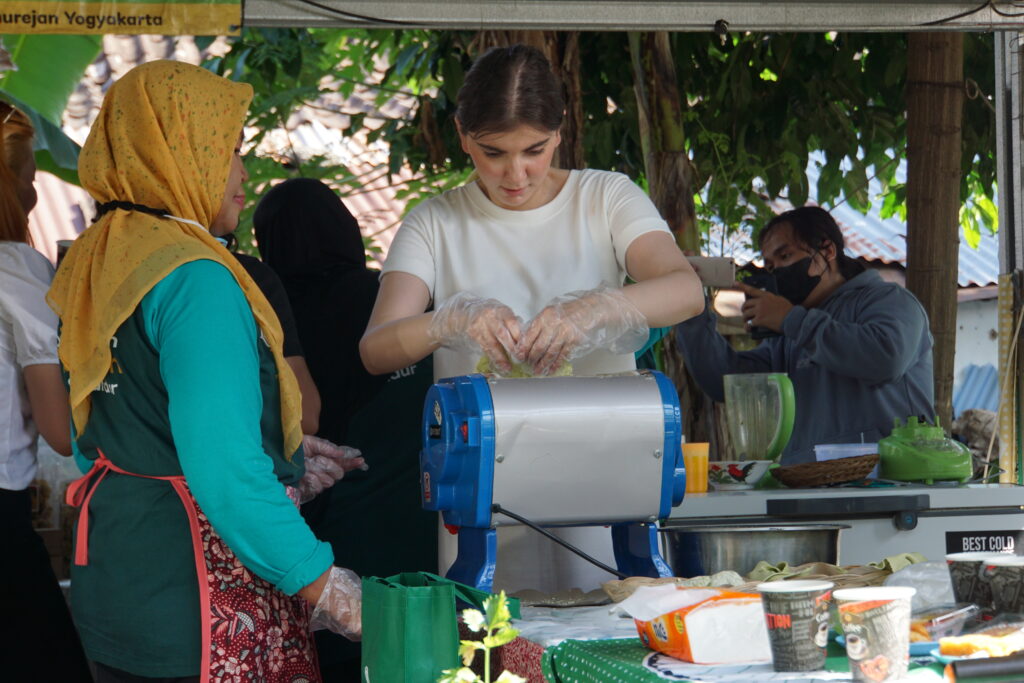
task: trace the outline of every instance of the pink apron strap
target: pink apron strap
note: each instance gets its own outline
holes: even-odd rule
[[[187,491],[184,497],[179,489],[179,484],[184,487],[184,475],[159,476],[135,474],[118,467],[98,448],[99,455],[89,472],[69,485],[66,495],[66,501],[69,505],[81,508],[78,520],[74,558],[75,565],[83,566],[88,564],[88,550],[89,504],[102,479],[111,471],[125,475],[151,479],[171,481],[183,502],[188,501]],[[185,508],[190,511],[190,524],[195,532],[198,528],[198,523],[192,518],[196,515],[190,503]]]
[[[81,508],[77,524],[77,530],[74,557],[74,564],[80,566],[88,565],[88,554],[89,502],[99,484],[110,470],[110,462],[100,450],[100,455],[88,473],[71,483],[68,487],[66,493],[66,504]]]
[[[212,630],[209,582],[205,580],[208,570],[201,535],[201,531],[196,507],[183,477],[171,479],[171,484],[181,500],[186,512],[190,527],[197,575],[200,606],[202,643],[201,680],[204,683],[209,682],[212,645]]]

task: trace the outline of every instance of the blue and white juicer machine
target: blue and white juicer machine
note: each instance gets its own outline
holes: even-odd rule
[[[496,505],[542,526],[610,525],[617,569],[628,576],[671,576],[671,571],[659,552],[655,521],[668,517],[671,508],[683,501],[685,482],[681,451],[681,417],[677,393],[671,381],[658,371],[640,371],[591,377],[502,378],[473,374],[443,379],[432,386],[425,397],[422,449],[420,459],[423,508],[442,512],[445,525],[458,528],[458,556],[447,577],[484,590],[491,590],[497,556],[496,526],[520,523],[493,511]]]

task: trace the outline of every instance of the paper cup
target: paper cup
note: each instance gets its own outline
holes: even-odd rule
[[[686,478],[685,493],[706,493],[708,486],[708,471],[709,443],[705,442],[682,443],[682,451]]]
[[[909,649],[911,600],[917,589],[901,586],[886,586],[842,589],[834,591],[833,596],[838,608],[840,622],[844,633],[847,655],[853,680],[874,683],[899,680],[906,676],[909,662]]]
[[[1024,613],[1024,557],[1013,555],[1003,555],[983,560],[982,578],[988,581],[992,596],[994,607],[997,613]]]
[[[761,583],[756,586],[761,596],[771,646],[774,670],[782,672],[810,671],[823,669],[825,665],[829,623],[829,605],[833,583],[826,581],[795,580]]]
[[[993,608],[993,600],[991,588],[987,577],[984,571],[984,561],[991,558],[1002,557],[1002,553],[980,552],[949,553],[945,557],[950,575],[955,601],[959,603],[973,603],[978,605],[984,610]]]

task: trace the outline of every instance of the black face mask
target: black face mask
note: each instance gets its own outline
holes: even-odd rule
[[[800,305],[809,295],[821,280],[821,276],[809,276],[808,271],[813,258],[809,256],[787,266],[775,268],[772,273],[776,281],[778,293],[795,305]]]

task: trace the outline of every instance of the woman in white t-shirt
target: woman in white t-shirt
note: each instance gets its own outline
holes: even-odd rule
[[[376,304],[359,349],[366,368],[374,374],[396,371],[434,352],[435,379],[474,372],[483,355],[501,373],[518,363],[538,375],[552,374],[570,360],[577,376],[635,369],[633,353],[646,340],[648,328],[672,325],[702,312],[704,304],[700,283],[650,199],[622,174],[591,170],[573,171],[551,167],[564,113],[561,86],[543,55],[534,48],[518,45],[489,50],[472,66],[458,95],[456,122],[463,150],[473,159],[477,180],[427,201],[410,211],[390,248]],[[508,558],[501,552],[495,584],[499,588],[567,588],[574,584],[589,589],[608,576],[598,571],[559,571],[557,557],[564,555],[579,570],[583,561],[547,544],[528,550],[517,541],[516,554],[541,554],[532,571],[502,582]],[[543,559],[552,552],[553,567]]]
[[[57,317],[44,300],[55,270],[49,261],[30,245],[27,215],[37,201],[33,183],[36,168],[32,148],[33,128],[25,115],[5,102],[0,102],[0,516],[0,544],[4,549],[4,559],[0,563],[0,603],[9,622],[18,624],[0,643],[0,656],[8,670],[24,672],[18,680],[91,681],[91,675],[43,542],[32,526],[29,486],[37,471],[37,440],[40,432],[53,449],[64,456],[71,455],[69,403],[57,360]]]

